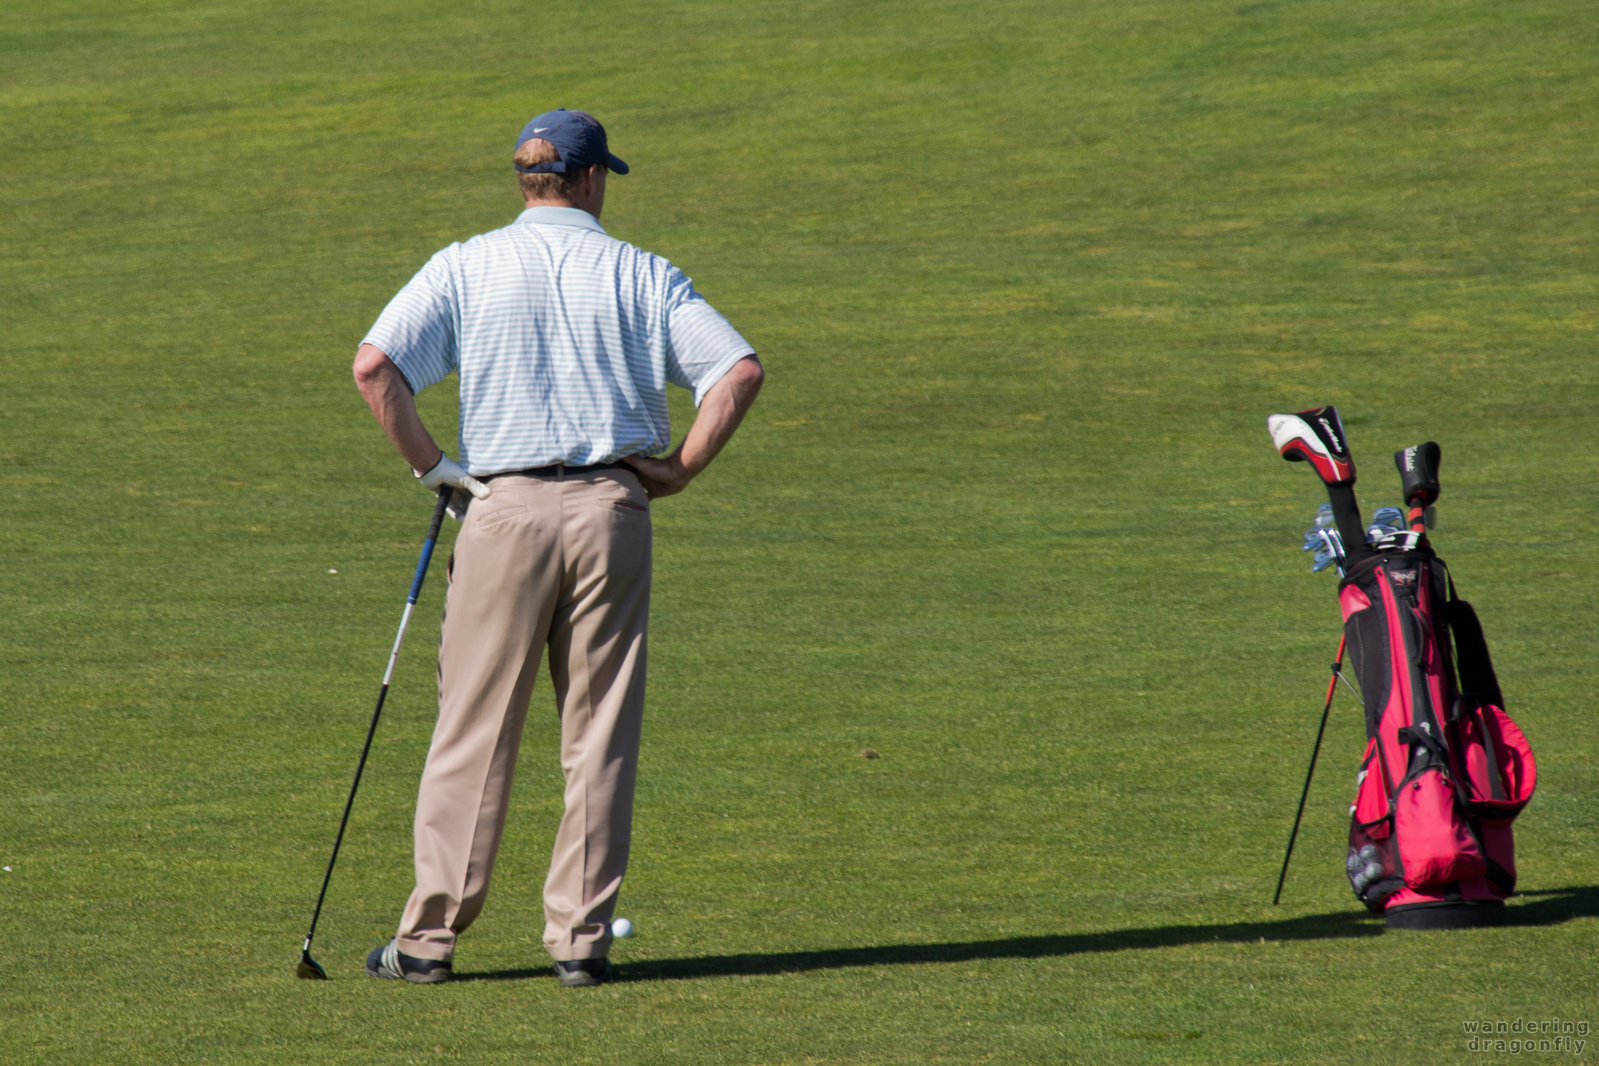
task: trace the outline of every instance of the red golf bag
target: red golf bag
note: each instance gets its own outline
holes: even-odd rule
[[[1351,666],[1362,691],[1368,740],[1352,812],[1347,869],[1356,896],[1394,928],[1442,928],[1494,921],[1516,881],[1512,822],[1533,795],[1537,767],[1527,739],[1502,708],[1503,700],[1475,611],[1457,596],[1444,564],[1424,542],[1408,548],[1364,553],[1353,559],[1339,591]]]

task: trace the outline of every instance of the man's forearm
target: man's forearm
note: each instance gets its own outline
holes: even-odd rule
[[[400,371],[381,350],[371,345],[363,344],[358,352],[353,369],[358,388],[373,414],[403,459],[417,472],[426,472],[438,462],[443,453],[421,421],[413,396]]]
[[[706,468],[727,443],[754,402],[764,380],[764,371],[757,357],[752,354],[739,361],[708,391],[683,441],[673,453],[661,458],[630,456],[623,458],[638,473],[651,497],[667,496],[682,491],[691,480]]]
[[[733,366],[708,392],[678,452],[678,458],[690,478],[696,476],[707,467],[729,440],[754,402],[764,380],[764,371],[757,357],[750,355]]]

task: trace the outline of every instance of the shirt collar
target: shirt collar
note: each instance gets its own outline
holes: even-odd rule
[[[599,221],[586,211],[579,208],[558,206],[536,206],[526,208],[516,221],[520,223],[567,226],[593,230],[602,233],[606,233]]]

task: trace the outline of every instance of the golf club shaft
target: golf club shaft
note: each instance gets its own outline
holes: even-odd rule
[[[401,646],[424,581],[453,489],[447,485],[440,488],[428,533],[418,562],[366,737],[361,753],[308,931],[302,949],[302,959],[307,957],[351,811],[358,786],[367,760]]]
[[[1368,552],[1365,525],[1361,518],[1353,487],[1354,482],[1326,486],[1336,526],[1343,543],[1346,566],[1352,566],[1362,556]]]
[[[1279,902],[1308,794],[1338,680],[1341,676],[1341,665],[1346,646],[1347,636],[1341,636],[1332,670],[1322,715],[1301,797],[1294,821],[1273,900],[1274,907]]]

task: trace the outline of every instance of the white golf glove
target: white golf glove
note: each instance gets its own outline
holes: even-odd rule
[[[484,499],[491,494],[491,487],[471,476],[455,461],[446,454],[441,454],[439,461],[427,471],[415,475],[425,487],[435,490],[444,485],[450,486],[456,490],[447,509],[449,514],[458,521],[462,518],[470,501],[467,497],[468,492],[473,498]]]

